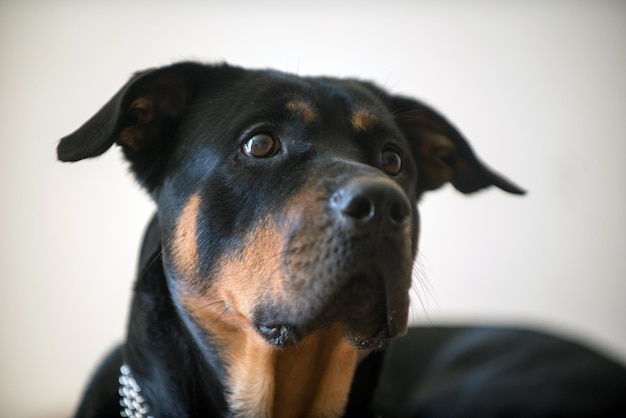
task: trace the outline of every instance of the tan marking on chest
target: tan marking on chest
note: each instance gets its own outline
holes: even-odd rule
[[[272,395],[274,391],[273,370],[276,352],[259,336],[245,317],[230,309],[222,302],[212,296],[203,297],[183,291],[182,302],[185,309],[199,326],[206,330],[211,336],[211,343],[215,346],[219,358],[226,368],[227,380],[225,384],[226,396],[230,409],[234,412],[236,417],[271,417],[271,409],[273,400]]]
[[[371,130],[379,123],[378,118],[368,111],[364,109],[360,109],[355,111],[350,120],[352,126],[355,131],[360,132],[366,132]]]
[[[216,264],[212,277],[206,279],[210,286],[203,289],[182,282],[178,292],[181,304],[195,322],[208,333],[226,370],[226,385],[227,400],[235,417],[339,417],[344,411],[359,352],[344,340],[344,327],[339,324],[315,332],[296,345],[278,349],[265,341],[251,324],[250,319],[255,307],[269,294],[276,303],[285,303],[289,297],[283,287],[284,278],[279,255],[284,251],[285,239],[280,227],[271,219],[262,219],[259,224],[242,238],[240,248],[223,256]],[[196,221],[200,200],[199,196],[192,196],[184,208],[177,224],[174,246],[181,251],[177,258],[180,267],[192,271],[197,264]]]
[[[346,405],[350,387],[357,364],[358,351],[344,340],[344,332],[342,324],[335,324],[331,328],[318,331],[305,339],[298,346],[286,348],[280,352],[276,361],[273,416],[282,418],[293,417],[338,417],[342,415]]]
[[[220,266],[210,288],[202,292],[183,286],[180,293],[182,305],[198,325],[208,332],[220,358],[225,366],[227,378],[226,387],[228,404],[237,417],[339,417],[344,410],[357,361],[358,351],[344,340],[345,330],[340,324],[315,332],[296,345],[278,349],[265,341],[254,328],[249,318],[261,295],[269,293],[280,299],[282,275],[278,254],[282,249],[284,237],[271,222],[261,222],[259,227],[252,231],[243,242],[241,250],[225,256],[218,262]]]
[[[186,299],[186,309],[191,312],[196,321],[200,321],[211,335],[219,356],[226,368],[226,388],[228,404],[235,417],[261,417],[265,418],[320,417],[334,418],[342,415],[346,405],[351,384],[360,353],[343,339],[343,325],[337,324],[328,329],[317,331],[297,345],[279,349],[268,344],[254,329],[246,318],[228,310],[219,304],[210,304],[200,299]]]
[[[279,284],[281,279],[278,255],[281,251],[283,238],[275,226],[269,222],[260,221],[258,226],[243,238],[240,248],[223,256],[216,264],[215,276],[210,278],[211,284],[209,288],[203,291],[183,283],[179,290],[181,304],[198,325],[210,334],[212,343],[216,345],[218,355],[226,367],[227,377],[226,388],[229,407],[240,417],[270,417],[273,403],[274,383],[274,369],[277,350],[265,342],[250,323],[249,318],[258,299],[265,292],[280,292]]]

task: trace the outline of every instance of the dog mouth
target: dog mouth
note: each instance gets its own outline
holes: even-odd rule
[[[394,287],[389,278],[385,278],[382,274],[374,274],[362,274],[354,276],[347,283],[330,301],[324,311],[322,318],[329,322],[339,320],[345,324],[348,340],[353,346],[363,349],[378,348],[386,340],[406,333],[409,303],[408,290],[404,290],[401,286]]]
[[[281,225],[278,229],[282,240],[276,269],[278,280],[269,283],[272,290],[257,299],[250,318],[257,330],[270,344],[281,347],[298,343],[313,333],[339,325],[344,329],[346,342],[357,348],[367,349],[379,347],[388,339],[405,333],[407,327],[412,265],[416,250],[417,228],[415,216],[405,192],[388,178],[380,179],[378,175],[353,175],[346,180],[345,172],[340,180],[334,179],[333,183],[314,186],[312,190],[323,191],[300,197],[276,223]]]
[[[263,320],[261,314],[253,323],[260,335],[270,344],[280,348],[296,345],[314,331],[330,327],[336,323],[341,323],[345,330],[346,341],[355,348],[364,350],[381,348],[388,339],[405,334],[407,327],[409,300],[408,290],[387,285],[385,280],[381,274],[359,274],[354,276],[342,287],[336,291],[312,318],[295,322],[289,321]]]

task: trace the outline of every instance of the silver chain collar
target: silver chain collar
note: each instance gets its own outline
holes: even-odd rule
[[[120,367],[119,388],[118,392],[121,400],[119,402],[121,408],[120,412],[120,416],[124,418],[155,418],[151,415],[149,415],[149,408],[144,398],[140,395],[141,389],[139,385],[134,378],[130,369],[125,363]],[[376,416],[382,418],[382,413]]]
[[[124,418],[155,418],[149,414],[149,409],[144,398],[140,395],[141,389],[139,385],[134,378],[130,369],[125,363],[120,367],[119,388],[118,392],[121,400],[119,402],[121,409],[120,416]]]

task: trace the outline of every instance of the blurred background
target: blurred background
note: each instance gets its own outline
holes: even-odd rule
[[[61,1],[3,0],[0,4],[0,339],[0,416],[49,418],[69,415],[97,362],[123,338],[140,237],[154,206],[133,181],[117,147],[98,159],[67,165],[55,161],[55,143],[93,115],[136,70],[184,59],[229,63],[254,68],[270,67],[303,75],[349,76],[372,80],[394,92],[417,97],[437,107],[461,129],[484,161],[529,191],[523,199],[492,189],[467,198],[448,187],[427,196],[421,205],[422,232],[411,320],[419,325],[483,323],[531,327],[578,339],[621,361],[626,361],[626,74],[626,3],[621,1],[361,1],[173,1]]]

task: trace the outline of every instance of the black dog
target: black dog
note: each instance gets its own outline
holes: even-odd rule
[[[416,100],[391,95],[372,84],[351,80],[300,77],[271,71],[251,71],[225,65],[207,66],[192,62],[137,73],[101,110],[74,133],[60,140],[57,157],[64,162],[99,156],[115,143],[120,145],[137,178],[157,203],[157,213],[145,235],[126,343],[106,360],[91,383],[76,415],[90,417],[136,416],[173,417],[248,416],[269,417],[366,416],[376,383],[383,347],[389,339],[406,333],[413,263],[418,249],[419,220],[416,205],[422,194],[448,182],[465,194],[493,185],[517,195],[524,191],[481,164],[459,132],[441,115]]]

